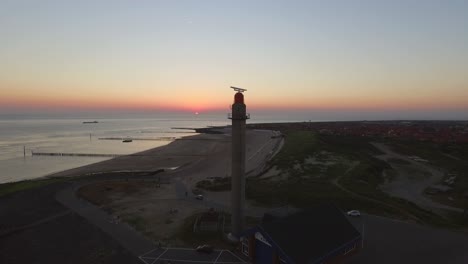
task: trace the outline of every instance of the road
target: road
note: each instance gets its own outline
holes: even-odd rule
[[[385,154],[377,156],[376,157],[389,163],[399,174],[390,182],[382,186],[382,190],[394,196],[413,202],[419,206],[431,210],[445,210],[462,213],[462,209],[449,206],[438,203],[423,195],[424,190],[428,187],[441,181],[444,175],[443,171],[437,169],[427,164],[421,162],[417,162],[404,155],[402,155],[393,151],[387,146],[381,143],[371,143],[374,146]],[[388,161],[391,159],[400,159],[406,161],[410,165],[399,165]]]
[[[84,218],[90,223],[96,226],[116,240],[125,248],[137,257],[154,248],[154,244],[125,223],[119,221],[115,222],[109,215],[98,207],[88,202],[78,198],[76,194],[77,189],[82,186],[90,182],[84,182],[82,183],[71,186],[60,191],[56,194],[56,198],[58,201]]]
[[[198,135],[198,137],[191,137],[189,142],[182,140],[172,143],[172,149],[169,145],[159,149],[147,151],[145,155],[141,156],[135,155],[127,157],[120,157],[112,160],[65,172],[57,175],[72,176],[76,174],[86,174],[99,172],[103,168],[108,172],[112,172],[110,168],[129,171],[144,170],[156,170],[166,167],[178,167],[176,169],[162,173],[160,177],[169,178],[174,185],[174,191],[178,199],[185,200],[190,203],[201,203],[208,208],[212,207],[221,210],[227,210],[227,205],[213,200],[207,200],[199,201],[194,199],[191,190],[198,181],[210,177],[225,176],[230,173],[230,143],[228,135]],[[96,206],[80,199],[76,196],[76,192],[80,187],[95,181],[104,181],[100,178],[95,180],[85,181],[59,191],[55,196],[58,201],[108,234],[125,248],[138,257],[155,248],[154,244],[125,223],[115,221],[105,212]],[[271,131],[247,131],[247,160],[246,168],[255,171],[259,166],[263,166],[267,160],[271,157],[274,150],[282,139],[276,138],[272,140],[271,136],[275,134]],[[104,180],[121,180],[124,176],[117,174],[111,174]],[[124,177],[128,180],[138,179],[133,177]],[[178,162],[173,159],[176,157],[181,158]]]
[[[360,163],[356,162],[351,165],[351,166],[346,172],[333,180],[332,182],[335,186],[354,197],[356,197],[370,202],[384,206],[389,207],[401,212],[409,217],[413,218],[414,220],[418,220],[418,218],[409,212],[401,209],[401,208],[392,205],[373,198],[368,197],[354,192],[353,191],[346,188],[342,185],[339,182],[342,177],[343,177],[353,169]]]
[[[365,232],[364,237],[364,247],[359,254],[350,259],[349,264],[375,264],[414,263],[437,264],[445,263],[456,264],[464,264],[468,263],[468,235],[464,233],[439,229],[403,222],[382,217],[363,214],[362,217]]]

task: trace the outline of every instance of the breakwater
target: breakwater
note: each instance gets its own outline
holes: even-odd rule
[[[84,153],[71,153],[51,152],[32,152],[32,156],[68,156],[87,157],[115,157],[122,156],[124,155],[116,154],[104,154]]]
[[[167,137],[149,138],[143,138],[125,137],[105,137],[101,138],[97,138],[100,140],[130,140],[134,141],[138,140],[153,141],[173,141],[177,138],[175,137]]]

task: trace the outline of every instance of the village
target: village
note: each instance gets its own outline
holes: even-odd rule
[[[306,122],[291,124],[282,124],[290,129],[299,130],[308,130],[315,131],[321,134],[348,136],[374,137],[389,138],[408,140],[427,141],[441,143],[446,143],[455,142],[464,143],[468,142],[468,122],[464,121],[375,121],[358,121],[354,122]],[[249,125],[250,128],[265,127],[263,124]],[[281,126],[281,124],[275,124],[275,127]]]

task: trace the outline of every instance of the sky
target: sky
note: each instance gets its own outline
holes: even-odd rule
[[[389,119],[468,119],[468,14],[468,1],[432,0],[382,1],[378,0],[278,1],[212,1],[102,0],[98,1],[0,0],[0,114],[50,112],[113,111],[159,112],[164,111],[199,112],[228,112],[234,91],[228,89],[231,85],[246,88],[246,102],[249,110],[267,112],[306,112],[346,116]]]

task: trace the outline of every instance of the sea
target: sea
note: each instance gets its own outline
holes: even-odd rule
[[[0,118],[0,183],[13,182],[42,177],[58,172],[98,162],[112,158],[98,155],[121,155],[130,154],[165,145],[170,143],[174,139],[195,134],[193,128],[199,128],[213,126],[225,126],[230,124],[230,120],[223,114],[202,115],[188,114],[148,117],[83,119],[75,118]],[[277,118],[273,116],[264,115],[249,120],[250,123],[281,122],[301,121],[289,117]],[[96,156],[52,156],[32,155],[32,153],[62,153],[91,154]],[[124,143],[123,139],[132,139],[132,142]]]

